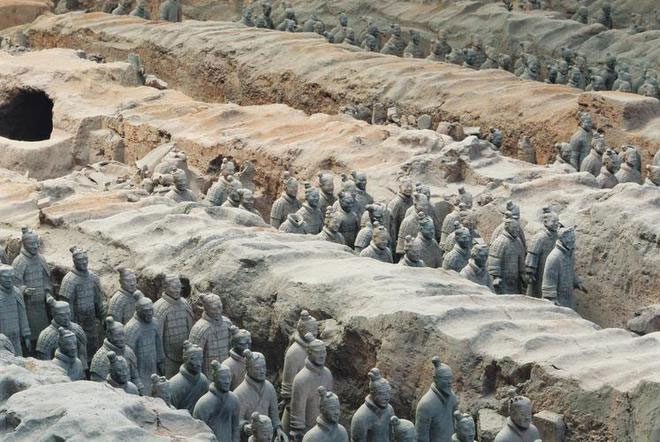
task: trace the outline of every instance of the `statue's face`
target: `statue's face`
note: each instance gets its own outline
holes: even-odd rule
[[[429,240],[435,237],[435,231],[434,226],[432,223],[428,222],[427,223],[421,224],[420,227],[420,231],[422,235],[425,239]]]
[[[297,180],[291,180],[290,179],[286,185],[286,193],[289,197],[294,198],[296,198],[298,193],[298,184]]]
[[[334,181],[331,176],[328,175],[324,176],[320,179],[320,187],[323,191],[324,193],[329,194],[333,194],[334,192]]]
[[[511,418],[515,425],[521,428],[525,429],[529,428],[532,420],[532,412],[531,408],[528,404],[524,403],[520,403],[513,407],[511,411]]]
[[[414,243],[412,243],[406,251],[406,254],[411,261],[417,261],[421,259],[421,250],[419,246]]]
[[[488,259],[489,253],[488,249],[479,249],[479,253],[474,256],[474,260],[476,265],[481,268],[484,268],[486,264]]]
[[[554,216],[549,216],[544,219],[544,225],[548,230],[552,232],[556,232],[559,226],[559,221],[558,217]]]
[[[457,435],[460,442],[475,442],[476,433],[474,423],[468,420],[464,420],[459,423],[457,430]]]
[[[182,287],[179,278],[168,279],[166,284],[165,291],[167,295],[175,299],[179,299],[181,295],[181,291]]]
[[[116,346],[122,349],[125,347],[125,332],[123,327],[113,327],[108,334],[108,338],[111,343]]]
[[[382,231],[377,231],[379,232],[374,232],[372,239],[373,241],[375,246],[380,249],[384,249],[388,246],[389,240],[389,236],[386,232]]]
[[[35,236],[30,236],[23,240],[23,246],[26,251],[30,254],[32,255],[36,255],[38,253],[39,249],[39,243],[38,238],[34,237]]]
[[[148,305],[150,306],[146,306],[140,307],[142,308],[138,310],[138,316],[142,322],[149,323],[151,323],[153,319],[154,314],[153,305]]]
[[[467,232],[460,231],[460,233],[457,233],[456,238],[456,243],[461,247],[465,249],[465,248],[469,248],[471,244],[471,235]]]
[[[309,320],[311,321],[306,321],[301,328],[303,329],[299,331],[302,337],[303,336],[308,333],[311,333],[315,338],[318,337],[319,333],[319,326],[318,321],[314,320]]]
[[[367,178],[366,174],[362,173],[358,173],[355,178],[355,184],[358,189],[362,190],[366,190],[367,182]]]
[[[517,238],[519,234],[520,227],[518,221],[514,219],[506,219],[504,227],[505,229],[512,237]]]
[[[187,180],[182,176],[178,176],[174,181],[175,186],[177,190],[182,191],[186,190],[188,186]]]
[[[345,15],[341,15],[339,19],[341,26],[346,27],[348,24],[348,17]]]
[[[261,382],[265,381],[266,378],[267,368],[265,359],[260,358],[254,361],[247,365],[247,371],[249,376],[256,381]]]
[[[569,250],[573,250],[575,247],[576,238],[573,230],[562,235],[561,240],[562,244]]]
[[[61,346],[60,347],[60,351],[66,355],[73,358],[73,357],[77,357],[77,340],[75,339],[65,339]]]
[[[341,197],[340,200],[340,205],[342,209],[346,212],[352,211],[355,206],[355,200],[353,195],[349,192],[344,192]]]
[[[413,184],[412,182],[407,180],[402,183],[401,182],[400,189],[401,193],[405,196],[408,197],[412,196],[414,188],[413,189]]]
[[[127,364],[121,364],[114,370],[112,378],[119,384],[125,384],[128,382],[129,378],[129,372]]]
[[[189,355],[185,363],[186,369],[192,374],[197,374],[201,372],[202,365],[203,361],[203,352],[194,352]]]
[[[5,290],[9,290],[12,289],[13,285],[13,274],[14,274],[13,270],[8,270],[0,273],[0,286],[2,286]]]
[[[327,227],[331,232],[336,233],[338,230],[340,226],[341,222],[340,217],[333,214],[328,218],[327,223]]]
[[[340,405],[339,401],[334,400],[332,401],[327,401],[321,410],[322,415],[324,419],[329,423],[338,423],[340,415]]]
[[[244,351],[251,348],[251,337],[245,336],[235,340],[234,345],[234,351],[240,355],[242,355]]]
[[[75,269],[82,272],[87,271],[88,265],[88,258],[86,254],[79,254],[79,255],[74,256],[73,261]]]
[[[418,194],[417,198],[413,202],[416,212],[422,211],[424,212],[428,212],[429,204],[427,196],[423,194]]]
[[[319,192],[315,189],[313,189],[307,193],[307,202],[311,208],[317,208],[319,204],[320,196]]]
[[[372,400],[377,406],[383,409],[387,407],[390,401],[391,397],[391,389],[388,385],[388,387],[380,387],[375,391],[371,393]]]
[[[214,383],[216,387],[219,391],[224,393],[229,391],[231,385],[232,377],[231,371],[227,370],[222,370],[216,375]]]
[[[223,313],[223,306],[221,300],[218,298],[214,297],[212,301],[206,305],[205,304],[204,310],[208,316],[214,319],[220,319]]]
[[[67,307],[67,309],[61,308],[57,308],[54,313],[53,318],[57,324],[66,328],[68,328],[70,324],[70,311]]]
[[[584,129],[588,131],[592,130],[593,126],[593,123],[591,118],[589,115],[585,115],[581,117],[581,125]]]
[[[311,362],[317,366],[321,366],[325,365],[327,353],[325,346],[317,347],[308,349],[308,357]]]
[[[130,293],[134,293],[137,288],[137,279],[135,274],[131,272],[120,278],[120,284],[122,288],[126,291]]]

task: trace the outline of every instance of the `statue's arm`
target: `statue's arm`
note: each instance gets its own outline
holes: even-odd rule
[[[558,260],[549,258],[546,262],[544,270],[542,285],[542,298],[548,299],[552,301],[556,301],[557,297],[557,288],[559,276],[559,269]]]

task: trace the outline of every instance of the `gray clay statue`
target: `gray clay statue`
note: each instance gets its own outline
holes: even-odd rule
[[[505,207],[504,214],[506,215],[503,220],[502,223],[497,226],[492,233],[491,238],[491,242],[495,240],[504,230],[505,226],[505,221],[507,217],[510,217],[517,220],[520,224],[521,220],[520,215],[520,207],[511,200],[507,200]],[[519,230],[518,238],[521,243],[523,248],[526,249],[526,239],[524,231],[521,227]]]
[[[222,162],[220,168],[220,176],[217,182],[212,185],[207,192],[206,197],[206,201],[212,206],[221,206],[225,201],[231,188],[233,187],[235,168],[234,162],[225,157]]]
[[[411,180],[405,178],[399,185],[399,189],[397,195],[388,203],[387,208],[390,215],[390,219],[389,232],[391,241],[395,241],[398,237],[400,227],[405,217],[406,212],[413,204],[413,199],[412,197],[414,188]]]
[[[327,390],[324,386],[318,388],[320,414],[316,419],[316,425],[306,433],[302,440],[304,442],[349,442],[347,430],[339,423],[340,413],[340,403],[337,395]]]
[[[421,36],[419,32],[412,30],[410,32],[410,40],[407,46],[404,48],[403,55],[404,58],[424,58],[424,51],[421,45]]]
[[[242,190],[240,181],[232,176],[227,176],[228,180],[231,179],[230,185],[228,189],[227,198],[221,206],[221,207],[236,208],[240,207],[241,199],[241,194]]]
[[[210,367],[211,361],[216,360],[221,361],[229,358],[229,352],[230,330],[233,324],[227,317],[223,316],[223,305],[219,296],[215,294],[201,294],[199,297],[203,306],[203,312],[202,317],[193,325],[188,339],[191,343],[199,346],[203,351],[203,357],[202,372],[206,375],[210,375]]]
[[[432,217],[431,210],[428,198],[426,195],[420,192],[415,192],[413,195],[413,206],[407,209],[405,217],[400,225],[395,250],[398,257],[404,254],[404,238],[408,236],[415,236],[419,230],[419,218],[418,213],[422,212]]]
[[[391,442],[391,419],[394,415],[394,410],[390,404],[391,394],[391,387],[387,379],[382,376],[378,368],[373,368],[368,372],[369,380],[369,393],[366,397],[364,403],[360,406],[351,419],[351,442]]]
[[[458,408],[458,399],[452,390],[453,374],[452,369],[436,356],[431,361],[434,367],[433,382],[429,390],[418,402],[415,418],[415,424],[418,442],[450,442],[454,431],[454,413]]]
[[[618,183],[626,183],[630,182],[640,184],[642,183],[642,179],[640,171],[637,166],[640,164],[638,150],[633,146],[625,146],[622,153],[622,161],[618,170],[615,175]]]
[[[429,60],[443,62],[445,61],[447,56],[451,53],[452,49],[450,45],[447,42],[447,37],[445,31],[439,31],[438,34],[437,39],[432,42],[431,47],[431,54],[427,57]]]
[[[87,366],[87,338],[83,329],[77,324],[71,321],[70,307],[68,303],[63,301],[57,301],[48,295],[48,303],[52,319],[50,325],[41,332],[38,338],[35,349],[35,357],[42,360],[51,360],[54,356],[59,337],[59,328],[63,328],[73,332],[77,339],[78,357],[86,370]]]
[[[244,355],[246,359],[247,373],[242,383],[236,388],[235,393],[239,400],[240,406],[240,416],[239,424],[244,434],[245,432],[245,427],[250,421],[251,416],[255,413],[261,414],[269,417],[271,422],[269,442],[275,433],[287,440],[288,438],[282,429],[278,413],[278,406],[277,395],[274,387],[266,378],[267,367],[265,358],[263,354],[249,350],[245,350]]]
[[[571,164],[576,170],[580,170],[581,165],[583,161],[587,156],[591,149],[592,133],[593,125],[591,117],[587,112],[580,112],[578,116],[579,118],[579,126],[577,130],[571,138],[570,143],[572,156],[571,157]]]
[[[547,258],[544,270],[542,284],[542,294],[543,298],[548,299],[554,302],[558,305],[575,309],[576,307],[576,300],[574,294],[574,289],[577,288],[585,292],[587,291],[575,272],[575,227],[560,229],[554,249],[550,253]]]
[[[238,397],[229,389],[233,381],[232,376],[232,370],[226,365],[214,360],[211,363],[210,377],[211,383],[209,387],[209,391],[202,396],[197,402],[192,413],[193,417],[202,421],[209,426],[219,441],[234,442],[240,442],[240,428],[239,424],[240,410],[240,405]]]
[[[327,355],[325,343],[318,339],[314,339],[314,335],[310,333],[304,337],[307,342],[305,366],[298,373],[293,380],[290,408],[290,419],[289,423],[290,441],[300,441],[309,430],[316,425],[316,419],[320,412],[320,398],[318,394],[319,387],[323,387],[327,390],[332,390],[334,386],[334,380],[331,372],[325,365]]]
[[[325,218],[325,214],[328,207],[332,207],[336,201],[336,197],[334,195],[334,178],[332,174],[326,173],[318,173],[318,180],[320,193],[319,196],[319,203],[318,207],[321,211],[322,214]]]
[[[385,263],[393,263],[393,256],[388,246],[390,242],[390,238],[386,228],[378,223],[376,222],[373,227],[372,239],[368,247],[360,252],[360,257],[365,257],[372,258]]]
[[[114,321],[112,317],[107,317],[105,321],[105,339],[102,345],[91,360],[90,367],[90,380],[101,382],[106,381],[111,368],[109,362],[108,355],[112,353],[123,358],[126,362],[131,382],[141,394],[145,394],[144,385],[138,371],[137,358],[132,348],[127,345],[124,327],[121,323]]]
[[[135,312],[135,306],[138,299],[143,296],[142,292],[137,289],[137,279],[133,270],[122,267],[118,269],[120,282],[120,289],[113,295],[108,304],[108,315],[112,316],[115,321],[125,324],[132,318]]]
[[[147,3],[146,5],[146,0],[137,0],[137,2],[135,8],[130,12],[130,16],[139,17],[148,20],[151,18],[150,12],[146,9]]]
[[[607,147],[607,146],[603,137],[594,135],[592,141],[591,149],[589,153],[583,161],[580,167],[580,172],[588,172],[594,176],[598,176],[599,173],[602,166],[602,156]]]
[[[459,272],[467,265],[471,255],[472,239],[469,229],[461,226],[453,232],[455,240],[455,243],[452,249],[445,254],[443,261],[443,269],[448,270],[452,270]]]
[[[10,354],[15,355],[15,349],[11,340],[4,335],[0,333],[0,352],[4,351],[7,352],[12,353]]]
[[[354,249],[358,254],[369,245],[373,237],[373,224],[377,222],[381,225],[386,226],[385,221],[387,214],[387,210],[385,205],[381,203],[374,203],[365,205],[365,211],[361,220],[361,228],[356,237]]]
[[[530,400],[523,396],[517,396],[512,398],[509,404],[509,415],[504,426],[496,436],[494,442],[534,442],[542,439],[538,430],[532,423],[532,404]]]
[[[72,381],[83,380],[84,378],[84,370],[81,362],[77,355],[77,340],[75,334],[68,330],[60,327],[58,331],[59,332],[58,345],[53,360],[54,363],[65,371],[67,375]]]
[[[283,183],[285,187],[285,190],[281,196],[273,204],[270,216],[270,222],[273,227],[278,228],[286,219],[289,214],[295,213],[300,209],[301,205],[297,199],[298,187],[298,181],[287,172],[286,171],[283,175]]]
[[[367,185],[368,181],[366,173],[357,171],[352,171],[351,174],[352,179],[355,183],[354,196],[356,203],[355,212],[358,218],[361,219],[365,210],[367,205],[374,203],[374,199],[367,191]]]
[[[131,12],[130,8],[132,3],[132,0],[120,0],[118,6],[112,11],[112,15],[127,15]]]
[[[316,236],[321,240],[332,242],[343,245],[346,245],[345,239],[339,230],[342,220],[342,216],[334,211],[332,207],[327,207],[324,219],[324,226],[321,232]]]
[[[319,207],[320,194],[318,188],[312,187],[310,183],[304,183],[305,191],[305,200],[303,203],[301,208],[296,212],[305,222],[305,233],[317,235],[321,232],[323,225],[323,216]]]
[[[255,200],[253,192],[250,190],[244,188],[240,190],[240,203],[239,208],[240,208],[256,215],[263,221],[263,219],[260,212],[256,209],[255,204]]]
[[[319,333],[319,328],[318,321],[305,310],[300,313],[299,319],[296,325],[296,329],[291,337],[291,343],[285,354],[283,367],[280,397],[284,406],[284,410],[282,418],[282,425],[285,431],[289,432],[290,410],[290,405],[292,394],[293,383],[297,374],[305,367],[305,362],[307,358],[307,348],[308,342],[304,337],[315,339]]]
[[[13,261],[12,266],[14,270],[14,286],[19,287],[24,286],[23,295],[32,340],[36,341],[40,334],[49,324],[46,301],[47,295],[52,294],[52,289],[50,281],[50,271],[45,259],[39,252],[39,237],[33,230],[23,227],[21,239],[22,245],[20,253]],[[36,342],[32,342],[33,347]]]
[[[245,26],[250,27],[255,27],[255,23],[253,20],[252,10],[249,8],[245,8],[243,12],[242,20],[241,21]]]
[[[232,336],[230,341],[231,345],[229,352],[229,357],[222,362],[223,365],[228,367],[231,371],[232,379],[230,388],[233,392],[239,384],[243,381],[246,373],[246,363],[243,354],[245,350],[250,349],[252,344],[251,335],[249,331],[233,326],[230,330]]]
[[[102,12],[110,14],[118,5],[118,0],[105,0],[105,1],[102,6]]]
[[[286,220],[279,226],[278,230],[285,233],[298,234],[307,234],[307,230],[306,223],[302,215],[298,213],[292,213],[287,215]]]
[[[401,419],[396,416],[392,416],[390,420],[391,426],[391,440],[394,442],[415,442],[417,441],[415,425],[410,421],[405,419]]]
[[[151,384],[152,375],[163,372],[164,355],[162,339],[158,325],[154,320],[154,309],[153,302],[146,296],[139,299],[136,308],[136,312],[133,317],[124,328],[126,340],[126,344],[134,351],[137,362],[138,375],[143,386]]]
[[[87,355],[93,355],[100,346],[100,340],[98,335],[99,321],[105,320],[107,307],[98,276],[88,269],[88,259],[87,252],[74,246],[70,250],[73,259],[74,269],[64,276],[59,292],[59,296],[70,304],[71,310],[71,320],[82,327],[87,337]]]
[[[492,283],[492,278],[488,272],[487,265],[489,254],[489,247],[484,244],[476,244],[472,246],[470,258],[467,265],[459,272],[461,276],[477,284],[487,287],[494,292],[494,289]]]
[[[271,15],[272,11],[272,7],[270,3],[264,2],[262,5],[262,16],[258,19],[256,23],[256,27],[260,28],[273,29],[275,28]]]
[[[348,26],[348,16],[342,12],[339,16],[339,24],[330,31],[330,35],[332,35],[334,43],[342,43],[345,39],[351,30]]]
[[[418,212],[418,217],[419,231],[416,238],[414,239],[414,243],[420,248],[420,259],[424,262],[425,266],[433,268],[438,268],[442,266],[443,258],[443,252],[435,238],[436,231],[433,220],[423,212]]]
[[[182,22],[182,8],[180,0],[164,0],[160,7],[160,19],[165,21],[174,22]]]
[[[458,411],[454,413],[455,428],[455,432],[452,437],[451,442],[476,442],[476,430],[474,420],[469,414],[463,414]]]
[[[335,214],[340,220],[338,232],[342,234],[346,245],[350,247],[354,247],[356,237],[360,229],[360,220],[354,210],[356,205],[356,201],[353,193],[345,190],[338,193],[338,203],[335,209]]]
[[[596,179],[598,186],[602,189],[607,189],[615,187],[618,183],[618,179],[616,178],[616,174],[619,169],[620,159],[617,153],[611,149],[607,149],[603,155],[603,165],[600,170],[600,172]]]
[[[542,219],[544,228],[540,231],[531,239],[525,261],[525,269],[527,280],[527,295],[538,298],[542,297],[542,292],[541,288],[546,259],[555,246],[557,238],[557,232],[560,225],[558,215],[550,209],[546,207],[543,211]]]
[[[175,375],[183,362],[182,350],[184,341],[188,339],[193,323],[193,312],[190,305],[181,295],[181,282],[177,275],[168,275],[165,280],[165,289],[160,298],[153,306],[154,314],[154,320],[158,325],[165,357],[164,371],[162,374],[169,378]]]
[[[523,293],[523,278],[525,269],[524,265],[525,261],[525,250],[521,242],[518,238],[521,229],[518,221],[512,217],[510,212],[505,213],[504,230],[495,238],[490,247],[490,254],[488,260],[488,270],[493,280],[493,286],[497,294],[519,294]]]
[[[195,196],[189,187],[188,178],[185,171],[177,168],[172,174],[173,180],[173,186],[165,196],[178,203],[185,202],[193,202],[197,200]]]
[[[403,258],[399,262],[399,264],[404,266],[411,267],[426,267],[425,263],[421,258],[421,243],[415,243],[412,236],[408,235],[404,240],[404,254]]]
[[[4,264],[0,264],[0,333],[6,336],[12,343],[14,347],[14,351],[17,356],[22,356],[22,346],[24,345],[28,353],[32,352],[31,333],[27,315],[25,302],[20,289],[14,286],[14,270],[11,266]]]
[[[381,51],[382,54],[392,55],[402,57],[406,44],[401,35],[402,32],[399,24],[392,24],[390,28],[391,35],[389,39],[383,47]]]
[[[129,379],[130,372],[129,369],[129,365],[124,357],[117,355],[115,352],[111,351],[105,355],[106,357],[108,369],[108,373],[106,377],[105,382],[114,388],[123,389],[127,394],[139,395],[138,388]]]
[[[467,210],[467,206],[456,197],[453,197],[452,200],[453,207],[453,211],[446,215],[442,223],[440,244],[446,243],[448,236],[454,231],[457,221],[460,225],[461,213]]]
[[[169,381],[164,376],[160,376],[154,373],[151,377],[151,396],[155,398],[159,398],[163,400],[170,408],[174,409],[174,408],[171,402],[171,390]]]
[[[597,23],[600,23],[608,29],[613,29],[612,12],[612,7],[608,2],[601,7],[601,10],[597,19]]]
[[[249,423],[244,426],[245,432],[250,435],[246,442],[270,442],[273,440],[272,421],[268,416],[259,414],[257,411],[249,417]]]
[[[180,367],[178,373],[169,380],[170,384],[172,404],[176,409],[186,409],[192,414],[197,401],[208,391],[209,385],[208,379],[202,371],[204,356],[202,348],[186,340],[183,344],[183,363]]]

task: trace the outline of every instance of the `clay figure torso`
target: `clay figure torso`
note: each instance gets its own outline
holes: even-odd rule
[[[199,399],[192,414],[194,418],[199,419],[206,423],[213,432],[218,440],[224,442],[239,442],[240,438],[240,428],[239,424],[240,408],[239,398],[231,391],[224,393],[217,390],[215,385],[211,384],[208,392]]]
[[[482,285],[488,287],[491,291],[495,291],[492,285],[492,278],[488,272],[486,268],[479,268],[476,264],[471,261],[469,261],[467,265],[460,271],[460,275],[473,282],[477,284]]]
[[[162,339],[162,346],[165,357],[165,376],[170,377],[175,375],[183,361],[182,351],[183,347],[183,342],[188,339],[193,323],[193,315],[191,307],[184,298],[175,299],[163,293],[161,298],[154,305],[154,321],[158,323],[160,335]]]
[[[203,349],[203,359],[202,372],[207,375],[210,373],[210,368],[212,360],[223,361],[229,357],[229,344],[230,334],[229,330],[233,323],[224,316],[218,320],[214,320],[205,313],[204,313],[200,319],[195,323],[190,332],[189,339],[190,342],[197,345]]]
[[[17,287],[12,286],[10,290],[6,290],[0,286],[0,333],[6,336],[13,344],[15,351],[15,355],[22,356],[22,339],[31,336],[30,329],[23,296]]]
[[[382,262],[389,263],[393,263],[393,259],[392,254],[389,248],[387,247],[383,249],[376,247],[372,241],[368,247],[363,250],[360,254],[361,257],[366,257],[375,259]]]
[[[378,407],[368,395],[366,400],[358,409],[353,416],[351,422],[351,442],[387,442],[391,441],[390,434],[390,421],[395,412],[389,403],[385,409]]]
[[[51,360],[54,356],[58,344],[59,334],[58,329],[63,326],[58,324],[53,320],[49,326],[40,333],[35,349],[35,355],[38,359],[45,360]],[[84,369],[87,369],[87,353],[86,336],[83,329],[77,324],[70,321],[68,327],[63,327],[74,333],[77,339],[78,357],[80,359]]]
[[[267,380],[262,383],[255,381],[248,376],[246,376],[242,383],[236,388],[235,393],[239,400],[240,406],[240,425],[249,422],[252,413],[256,412],[270,417],[274,429],[280,425],[278,411],[277,394],[272,384]]]
[[[32,335],[32,339],[37,339],[39,335],[50,323],[47,312],[46,295],[51,292],[50,273],[48,266],[42,255],[38,254],[32,255],[23,249],[20,253],[13,261],[15,286],[19,287],[22,286],[33,289],[33,294],[24,294],[25,306],[29,324]]]
[[[197,401],[209,390],[209,382],[206,376],[201,372],[196,375],[194,375],[187,370],[185,365],[181,365],[179,372],[169,380],[170,384],[172,405],[178,409],[186,409],[192,414]]]
[[[314,365],[308,360],[303,368],[296,376],[293,383],[292,394],[290,420],[290,429],[299,431],[304,434],[311,429],[316,423],[316,419],[320,412],[320,401],[318,391],[318,387],[323,386],[329,391],[333,391],[334,383],[333,376],[328,368],[323,366],[319,367]]]
[[[308,204],[304,203],[301,208],[296,213],[301,216],[305,223],[305,233],[310,234],[317,234],[321,232],[323,225],[323,217],[318,207],[316,208],[312,207]]]
[[[359,219],[354,211],[347,212],[340,207],[337,210],[341,217],[341,223],[337,232],[341,233],[345,241],[345,244],[352,248],[354,246],[356,237],[359,230],[360,230]]]
[[[446,270],[453,270],[459,272],[467,265],[470,257],[470,250],[466,248],[462,248],[459,244],[455,244],[452,250],[447,253],[444,257],[442,267]]]
[[[158,372],[158,363],[164,359],[163,347],[158,325],[154,322],[146,323],[141,322],[134,316],[125,327],[126,343],[134,352],[137,362],[137,368],[140,381],[144,386],[151,385],[151,375]]]
[[[296,199],[291,197],[284,192],[273,204],[270,217],[272,227],[278,228],[282,224],[289,214],[296,213],[301,207],[300,202]]]
[[[539,298],[541,297],[541,288],[545,264],[548,256],[553,249],[557,238],[557,232],[552,232],[544,228],[544,229],[532,238],[529,249],[526,256],[525,264],[528,269],[533,269],[534,281],[527,286],[527,295]]]
[[[531,423],[530,427],[524,430],[519,427],[512,422],[511,418],[507,418],[507,424],[497,435],[494,440],[494,442],[535,442],[542,439],[541,438],[540,434],[535,426]]]
[[[600,154],[593,149],[592,148],[587,156],[583,161],[580,167],[581,172],[585,171],[597,177],[602,166],[602,158]]]
[[[84,372],[81,361],[76,357],[71,357],[63,353],[58,349],[55,353],[53,363],[63,369],[66,373],[69,378],[73,381],[84,380]]]
[[[125,324],[132,318],[135,311],[136,302],[142,294],[138,289],[134,293],[130,293],[120,288],[112,297],[108,304],[108,314],[113,317],[114,320]]]
[[[505,294],[521,294],[523,288],[521,275],[524,270],[525,252],[520,241],[504,230],[495,240],[490,248],[490,254],[488,260],[488,270],[494,280],[497,277],[501,278],[501,284],[498,293]]]
[[[604,166],[600,169],[600,173],[597,177],[596,180],[598,184],[601,189],[607,189],[615,187],[618,183],[616,176],[612,173]]]
[[[417,432],[417,442],[450,442],[454,431],[454,413],[458,407],[458,400],[454,393],[445,394],[432,385],[431,389],[421,398],[417,406],[415,420],[415,425]]]
[[[230,368],[232,374],[232,378],[230,390],[234,391],[243,380],[245,376],[246,372],[246,364],[245,357],[239,355],[231,348],[229,352],[229,357],[222,362],[222,364]]]
[[[116,354],[125,358],[129,368],[131,383],[136,386],[142,386],[142,381],[139,375],[136,355],[129,346],[124,346],[124,348],[120,348],[114,345],[106,338],[101,346],[92,359],[90,365],[90,380],[100,382],[105,381],[110,373],[110,362],[107,356],[108,352],[112,351]]]
[[[327,422],[320,415],[316,421],[316,425],[311,430],[307,432],[303,438],[303,442],[348,442],[349,440],[347,430],[341,425],[336,423],[332,424]]]
[[[96,350],[99,348],[100,342],[98,335],[97,318],[103,318],[105,314],[104,297],[101,288],[99,279],[97,275],[91,272],[80,272],[75,269],[65,275],[60,288],[60,297],[69,303],[71,308],[71,320],[82,327],[87,337],[87,355],[95,354]]]
[[[574,289],[577,282],[575,274],[574,255],[573,251],[566,249],[562,244],[557,244],[547,258],[542,281],[542,290],[543,298],[554,300],[560,305],[574,309],[576,308],[576,300],[574,294]]]

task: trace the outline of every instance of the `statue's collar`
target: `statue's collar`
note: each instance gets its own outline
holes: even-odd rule
[[[285,192],[282,195],[282,196],[287,202],[291,204],[291,202],[292,204],[295,200],[296,199],[290,196]]]
[[[232,349],[230,349],[229,353],[231,358],[241,363],[245,363],[245,357],[242,356],[237,353]]]
[[[247,374],[246,373],[245,380],[249,386],[256,390],[261,391],[265,384],[265,381],[258,381],[254,379]]]
[[[71,364],[75,363],[76,358],[75,357],[71,357],[63,353],[58,349],[56,349],[55,354],[55,358],[59,360],[68,365],[73,365]]]
[[[227,397],[228,393],[229,392],[223,392],[217,389],[217,388],[213,382],[209,386],[209,391],[222,401]]]
[[[181,298],[176,299],[172,297],[165,292],[163,292],[161,296],[163,300],[164,298],[168,303],[172,304],[176,304],[179,302]]]
[[[369,394],[365,399],[365,403],[370,410],[380,417],[386,410],[388,408],[382,408],[377,405],[373,400]]]
[[[194,375],[188,371],[184,364],[183,363],[180,367],[179,372],[183,377],[191,383],[195,383],[198,382],[201,377],[201,372],[195,375]]]
[[[324,366],[319,366],[313,363],[307,358],[305,361],[305,367],[312,372],[317,375],[320,375],[323,370]]]
[[[334,430],[337,426],[337,424],[335,423],[330,423],[325,420],[322,415],[319,415],[316,420],[317,424],[321,429],[322,431],[326,432],[330,432]]]
[[[125,347],[124,348],[120,348],[109,341],[107,337],[106,339],[105,337],[103,345],[108,348],[107,349],[116,353],[119,355],[123,355]]]

